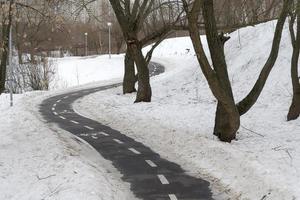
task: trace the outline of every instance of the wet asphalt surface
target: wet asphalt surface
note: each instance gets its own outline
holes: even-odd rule
[[[89,94],[121,86],[121,84],[115,84],[104,86],[76,91],[52,97],[43,101],[40,107],[40,111],[47,123],[55,123],[61,128],[83,139],[93,146],[105,159],[110,160],[116,169],[123,175],[122,180],[129,183],[133,194],[138,198],[146,200],[209,200],[213,199],[211,190],[209,188],[209,182],[186,174],[184,170],[176,163],[161,158],[160,155],[153,151],[148,147],[123,134],[117,130],[115,130],[98,122],[84,117],[74,112],[71,104],[76,100]],[[151,63],[149,66],[151,76],[157,75],[164,72],[164,67],[157,63]]]

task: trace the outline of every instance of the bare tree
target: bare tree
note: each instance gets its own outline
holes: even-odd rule
[[[14,1],[6,1],[2,2],[1,0],[0,5],[0,18],[1,22],[0,26],[1,30],[0,53],[0,96],[1,94],[5,90],[6,74],[7,68],[6,68],[9,57],[9,38],[13,15],[14,9],[14,5],[15,7]]]
[[[141,1],[137,0],[133,1],[128,0],[122,1],[118,1],[110,0],[110,2],[117,18],[123,33],[126,43],[127,47],[126,60],[129,64],[125,63],[125,71],[123,91],[125,93],[134,91],[134,68],[132,64],[132,60],[136,65],[138,73],[137,77],[138,83],[138,89],[136,98],[135,102],[150,102],[152,94],[149,77],[149,72],[148,65],[151,59],[153,51],[158,45],[168,34],[172,29],[175,23],[178,21],[179,17],[175,18],[175,21],[170,22],[166,23],[158,29],[152,32],[146,34],[142,34],[143,25],[148,25],[150,14],[155,11],[162,8],[163,3],[159,1],[157,2],[153,0],[145,0]],[[154,44],[147,54],[144,56],[142,52],[142,48],[150,42],[154,42]]]
[[[55,68],[53,64],[53,62],[49,62],[47,58],[43,57],[38,57],[34,58],[32,56],[29,61],[25,66],[25,83],[26,83],[25,87],[28,87],[33,90],[49,90],[49,85],[50,83],[53,79],[55,72]]]
[[[298,66],[299,62],[300,44],[300,0],[297,0],[297,2],[293,0],[293,9],[290,14],[289,28],[290,32],[292,45],[293,47],[293,51],[291,65],[291,75],[293,90],[293,96],[291,105],[288,113],[287,118],[288,121],[297,119],[299,117],[300,111],[300,86],[299,79]],[[295,30],[295,23],[296,25],[296,33]]]
[[[219,33],[217,27],[214,8],[214,4],[213,0],[197,0],[190,2],[183,0],[184,7],[187,13],[189,25],[190,36],[201,68],[208,82],[210,88],[213,94],[218,101],[215,122],[214,134],[219,137],[221,141],[230,142],[236,137],[236,133],[240,125],[240,116],[246,113],[254,105],[262,91],[269,75],[275,63],[278,56],[279,48],[284,24],[288,14],[291,0],[284,0],[283,8],[277,23],[272,46],[271,52],[254,86],[247,96],[240,102],[236,104],[234,98],[230,80],[228,74],[224,50],[223,46],[226,41]],[[212,62],[212,65],[210,64],[207,56],[204,51],[200,36],[198,25],[199,16],[201,12],[204,20],[205,29]]]

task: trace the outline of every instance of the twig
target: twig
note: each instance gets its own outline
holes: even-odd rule
[[[241,126],[241,127],[250,132],[262,137],[266,137],[265,136],[252,130],[247,128],[242,125]]]
[[[293,159],[289,151],[289,149],[285,149],[286,154],[287,153],[291,160],[292,162]]]
[[[39,179],[37,180],[42,180],[47,179],[51,177],[55,176],[57,175],[53,174],[45,177],[39,177],[39,175],[37,175],[35,176]]]
[[[287,148],[282,148],[282,146],[276,146],[278,147],[271,148],[275,151],[282,151],[287,152],[285,153],[289,156],[291,163],[293,160],[293,158],[289,151],[291,149]]]
[[[261,200],[265,200],[267,197],[267,195],[264,195],[261,199]]]

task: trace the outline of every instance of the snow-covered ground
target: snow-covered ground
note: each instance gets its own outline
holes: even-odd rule
[[[196,61],[189,38],[169,39],[162,43],[155,52],[156,61],[166,66],[166,73],[152,78],[153,96],[153,103],[145,103],[133,104],[135,95],[120,95],[121,88],[109,90],[91,95],[77,101],[74,108],[83,114],[106,124],[146,144],[166,158],[177,162],[183,166],[187,171],[195,176],[204,176],[211,180],[213,185],[224,186],[224,192],[232,195],[232,199],[258,199],[285,200],[300,199],[300,119],[292,122],[286,122],[286,116],[291,99],[290,60],[292,51],[287,27],[285,27],[279,58],[271,74],[264,90],[258,101],[251,111],[242,117],[241,126],[237,140],[229,144],[220,142],[212,135],[216,102],[211,93]],[[254,27],[244,28],[231,34],[231,38],[226,45],[226,54],[230,76],[237,102],[249,92],[269,54],[276,22],[271,22]]]
[[[13,108],[9,107],[9,95],[2,94],[0,97],[0,159],[0,200],[38,200],[42,199],[47,200],[53,199],[66,200],[80,200],[85,199],[89,200],[110,199],[119,200],[124,199],[135,199],[130,192],[129,185],[121,181],[121,175],[114,168],[110,162],[104,159],[91,147],[83,141],[53,125],[47,125],[42,121],[41,117],[38,113],[39,105],[43,99],[55,94],[55,93],[32,92],[20,95],[15,95],[15,104]]]
[[[113,55],[111,59],[108,59],[108,55],[104,55],[102,56],[80,57],[68,57],[56,59],[52,59],[55,67],[55,75],[53,80],[50,84],[51,90],[58,89],[62,89],[99,81],[109,80],[113,79],[120,78],[124,72],[123,63],[122,65],[124,59],[124,55]]]

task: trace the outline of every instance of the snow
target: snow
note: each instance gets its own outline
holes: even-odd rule
[[[87,199],[91,200],[106,199],[135,199],[130,192],[129,185],[121,181],[121,174],[113,167],[111,163],[103,158],[90,146],[82,140],[60,129],[54,125],[45,125],[38,113],[38,104],[44,99],[56,93],[33,92],[20,95],[15,95],[15,107],[9,107],[9,95],[4,94],[0,96],[0,118],[1,122],[0,127],[0,200],[35,200],[42,199],[49,200],[53,199],[76,200]]]
[[[124,59],[124,55],[113,55],[111,59],[108,59],[108,55],[101,55],[103,56],[80,57],[69,57],[56,59],[52,59],[53,63],[55,63],[55,69],[56,67],[54,79],[50,84],[51,90],[68,88],[71,87],[82,85],[89,83],[108,80],[120,78],[124,72],[124,69],[122,64]]]
[[[199,68],[190,39],[186,37],[165,40],[154,52],[154,60],[166,66],[166,72],[152,79],[153,99],[152,103],[133,104],[136,95],[120,95],[123,91],[119,88],[95,93],[79,100],[74,105],[74,109],[83,115],[100,121],[145,144],[165,158],[178,163],[191,175],[204,178],[210,181],[215,197],[222,199],[228,195],[232,199],[266,199],[277,200],[300,199],[300,125],[299,120],[286,123],[286,116],[291,100],[290,63],[292,50],[287,26],[285,28],[279,57],[263,92],[255,106],[243,117],[237,140],[229,144],[220,142],[212,133],[216,103]],[[121,174],[106,160],[85,142],[51,124],[46,125],[37,111],[42,100],[51,96],[73,90],[115,83],[122,80],[123,68],[123,55],[114,55],[111,60],[106,55],[89,57],[71,57],[54,59],[57,73],[54,80],[51,84],[52,92],[33,92],[15,96],[15,107],[9,108],[9,96],[5,94],[0,96],[0,120],[5,123],[0,123],[0,200],[68,199],[102,199],[131,200],[136,199],[130,191],[130,186],[121,180]],[[276,21],[245,28],[231,34],[231,38],[226,45],[226,55],[230,77],[232,81],[234,93],[237,101],[243,98],[252,87],[269,53]],[[207,45],[203,36],[202,38],[207,52]]]
[[[229,144],[221,142],[212,135],[216,103],[201,72],[189,38],[183,38],[169,39],[163,42],[154,53],[155,61],[163,64],[166,68],[166,73],[152,78],[153,99],[152,103],[145,103],[133,104],[135,94],[127,95],[120,95],[121,88],[113,89],[96,93],[79,100],[74,105],[75,109],[82,114],[106,124],[147,145],[167,159],[175,161],[182,166],[189,173],[198,177],[205,177],[210,181],[217,197],[218,192],[228,194],[234,199],[268,199],[277,200],[300,199],[300,134],[300,121],[286,122],[286,116],[291,100],[290,62],[292,51],[287,25],[284,30],[280,53],[277,62],[257,103],[241,120],[241,127],[238,134],[237,140]],[[269,54],[276,22],[275,21],[252,27],[244,28],[231,34],[231,38],[226,45],[226,58],[235,96],[237,101],[241,99],[249,92]],[[204,44],[205,49],[208,45]]]

